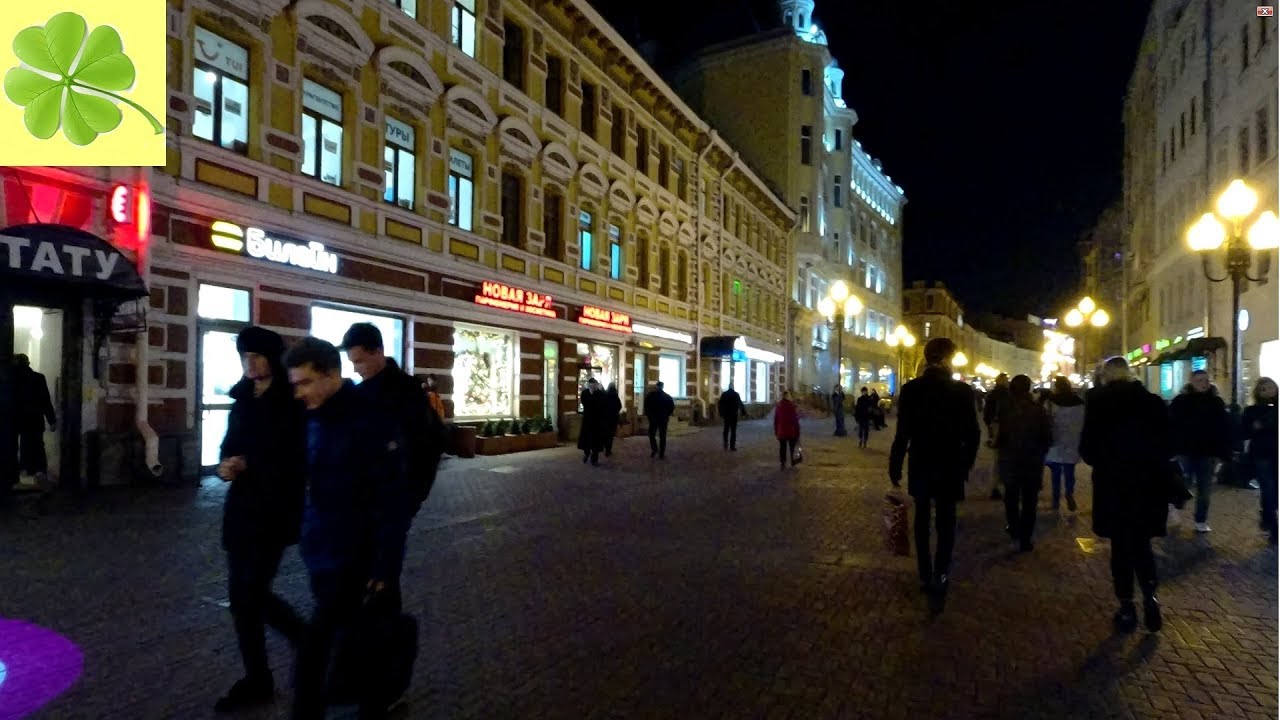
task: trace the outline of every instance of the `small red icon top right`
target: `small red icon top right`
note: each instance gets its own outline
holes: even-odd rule
[[[1275,14],[1275,6],[1257,6],[1257,16],[1262,17],[1273,17]]]

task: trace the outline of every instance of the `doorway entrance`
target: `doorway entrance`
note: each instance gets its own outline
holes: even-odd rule
[[[243,376],[240,358],[236,348],[236,340],[238,333],[250,324],[250,292],[243,289],[201,284],[198,291],[199,344],[198,348],[200,401],[199,414],[200,421],[199,434],[202,472],[211,472],[220,460],[221,445],[226,433],[232,399],[229,394],[232,388]]]
[[[556,429],[560,428],[561,420],[559,413],[559,398],[560,394],[559,343],[553,340],[545,340],[544,345],[544,417],[551,419]]]
[[[16,304],[13,308],[13,324],[14,361],[18,371],[14,403],[19,424],[18,433],[18,488],[34,489],[43,484],[56,482],[61,475],[61,440],[60,432],[66,385],[63,370],[63,313],[61,309]],[[30,373],[21,370],[23,365],[29,366]]]

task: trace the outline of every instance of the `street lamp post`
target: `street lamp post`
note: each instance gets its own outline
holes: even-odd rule
[[[826,318],[829,325],[834,324],[837,331],[837,344],[836,381],[837,385],[843,385],[842,369],[843,365],[843,354],[842,349],[843,331],[847,318],[859,314],[863,308],[861,301],[855,296],[851,295],[847,286],[843,281],[836,281],[830,288],[828,296],[820,299],[818,310]]]
[[[897,350],[897,367],[895,377],[895,394],[899,391],[903,381],[903,361],[906,350],[915,346],[918,340],[904,325],[900,325],[885,339],[888,345]]]
[[[1231,281],[1232,303],[1231,326],[1231,366],[1232,404],[1240,405],[1243,354],[1240,309],[1241,295],[1250,283],[1264,282],[1269,270],[1269,256],[1264,254],[1259,264],[1259,275],[1255,278],[1250,272],[1255,263],[1254,251],[1267,251],[1280,247],[1280,221],[1275,212],[1268,210],[1254,215],[1258,202],[1257,193],[1239,178],[1229,184],[1216,203],[1216,213],[1205,213],[1187,232],[1188,248],[1201,254],[1203,275],[1212,283]],[[1210,270],[1210,255],[1220,249],[1224,250],[1225,277],[1214,277]],[[1252,219],[1247,231],[1243,227]]]
[[[1067,326],[1073,328],[1081,327],[1087,325],[1100,330],[1108,325],[1111,317],[1107,311],[1099,307],[1090,297],[1086,296],[1071,310],[1067,314],[1064,319]],[[1081,365],[1085,365],[1084,340],[1085,331],[1081,331],[1080,337],[1076,337],[1076,355]]]

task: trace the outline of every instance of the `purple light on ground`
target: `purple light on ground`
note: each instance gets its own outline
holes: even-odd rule
[[[17,620],[0,619],[0,720],[16,720],[27,716],[43,707],[71,687],[81,675],[83,662],[82,653],[74,643],[59,634],[40,626]]]

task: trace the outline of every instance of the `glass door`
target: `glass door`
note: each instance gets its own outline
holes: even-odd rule
[[[547,340],[544,344],[544,416],[550,419],[558,429],[560,423],[559,412],[559,345],[557,341]]]
[[[231,403],[230,390],[243,376],[240,358],[236,348],[236,340],[238,333],[250,324],[250,295],[247,290],[201,284],[198,295],[199,343],[197,350],[199,362],[200,414],[199,436],[202,469],[209,471],[218,464],[221,445],[226,432]]]

